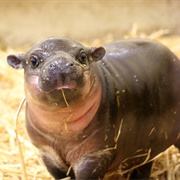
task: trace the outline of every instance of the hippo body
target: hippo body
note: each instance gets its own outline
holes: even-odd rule
[[[35,44],[26,54],[13,55],[9,55],[7,60],[10,65],[17,69],[24,68],[25,76],[25,91],[27,104],[26,113],[26,125],[27,131],[33,143],[39,150],[43,160],[49,172],[57,179],[63,178],[69,176],[78,180],[83,179],[87,180],[92,179],[103,179],[105,175],[107,179],[136,179],[149,178],[153,159],[159,154],[164,151],[173,144],[180,148],[180,62],[176,56],[167,48],[159,43],[149,40],[140,40],[140,39],[116,41],[97,48],[88,48],[74,41],[64,38],[50,38]]]

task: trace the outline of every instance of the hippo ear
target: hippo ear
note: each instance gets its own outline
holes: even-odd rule
[[[7,61],[10,66],[16,69],[22,69],[23,67],[23,54],[17,54],[15,55],[11,55],[7,56]]]
[[[106,51],[104,47],[96,47],[98,48],[94,48],[90,49],[92,50],[91,54],[93,61],[97,61],[102,59],[104,56],[106,52]]]

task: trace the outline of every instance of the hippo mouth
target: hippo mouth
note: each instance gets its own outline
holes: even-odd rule
[[[77,87],[70,85],[62,85],[64,86],[60,86],[53,90],[55,90],[55,91],[63,89],[75,90],[79,89]]]
[[[73,86],[72,84],[70,85],[58,85],[50,90],[49,91],[45,91],[41,89],[40,90],[41,92],[46,94],[47,92],[47,94],[50,93],[57,91],[64,90],[77,91],[78,89],[78,87],[77,86]]]
[[[81,79],[77,80],[70,81],[70,83],[62,83],[62,81],[55,80],[52,84],[50,80],[49,83],[44,84],[41,78],[37,76],[31,76],[27,81],[31,83],[29,84],[28,82],[28,89],[29,93],[27,93],[29,97],[31,97],[35,103],[46,108],[46,107],[51,108],[51,110],[60,108],[66,108],[70,107],[71,108],[75,106],[76,104],[80,103],[86,99],[91,93],[95,86],[95,80],[94,76],[89,76],[89,72],[84,72],[84,76],[81,76]]]

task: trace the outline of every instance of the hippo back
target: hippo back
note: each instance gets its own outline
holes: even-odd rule
[[[106,54],[103,59],[99,62],[98,67],[99,69],[97,73],[99,74],[103,87],[110,87],[103,91],[104,95],[103,100],[105,99],[107,94],[109,93],[109,101],[112,114],[116,112],[119,115],[115,116],[111,115],[110,123],[113,123],[119,133],[118,138],[116,156],[114,166],[118,165],[121,161],[120,169],[124,172],[128,171],[134,164],[138,165],[146,163],[173,144],[178,144],[180,140],[179,138],[180,128],[180,83],[179,79],[180,75],[180,62],[174,54],[164,46],[156,42],[147,40],[125,40],[108,44],[104,46],[106,49]]]

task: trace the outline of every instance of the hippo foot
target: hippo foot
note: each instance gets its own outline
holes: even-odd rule
[[[61,170],[52,163],[49,159],[44,156],[42,159],[43,159],[44,164],[45,164],[48,171],[53,177],[57,180],[67,177],[67,176],[66,172]],[[73,171],[70,171],[68,175],[72,178],[69,179],[75,179],[75,177]]]
[[[75,176],[77,180],[100,180],[104,179],[104,175],[106,172],[108,168],[110,161],[111,163],[111,158],[112,158],[110,153],[106,152],[102,153],[98,153],[97,156],[93,155],[93,154],[88,157],[89,158],[85,157],[80,160],[81,161],[76,163],[78,164],[75,164],[74,169]]]

